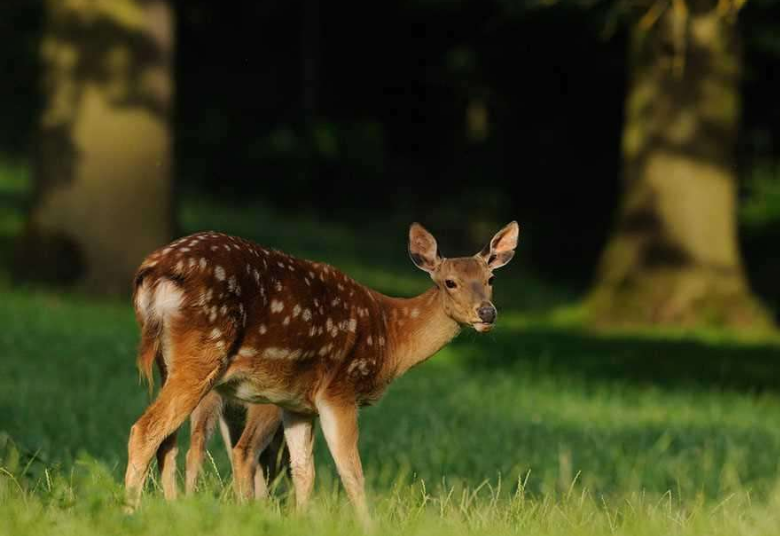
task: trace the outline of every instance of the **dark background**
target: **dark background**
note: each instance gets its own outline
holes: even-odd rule
[[[523,260],[542,277],[578,289],[586,288],[615,217],[620,191],[620,140],[627,76],[627,32],[612,4],[557,4],[549,8],[494,1],[323,2],[307,0],[220,4],[196,0],[174,3],[177,19],[175,139],[177,189],[215,195],[238,205],[260,201],[281,210],[308,212],[321,218],[359,226],[381,214],[424,219],[452,244],[472,244],[466,221],[492,223],[515,218],[523,222]],[[744,46],[743,114],[738,155],[740,177],[746,181],[758,165],[777,162],[780,82],[776,67],[779,48],[772,21],[777,11],[771,3],[749,2],[738,19]],[[0,88],[0,153],[24,159],[34,150],[38,97],[38,39],[42,24],[41,2],[12,0],[1,7]],[[779,293],[763,262],[766,249],[780,234],[773,223],[743,232],[742,247],[758,293]],[[465,116],[469,100],[483,98],[489,112],[487,137],[481,142],[468,139]]]

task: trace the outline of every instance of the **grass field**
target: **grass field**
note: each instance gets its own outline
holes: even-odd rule
[[[466,332],[435,358],[397,381],[378,405],[361,412],[361,445],[371,504],[380,534],[757,535],[780,534],[780,347],[773,336],[749,339],[726,333],[600,335],[580,328],[575,313],[548,314],[547,309],[565,303],[569,296],[532,280],[519,263],[500,272],[496,285],[501,325],[489,336]],[[340,534],[358,533],[321,436],[317,443],[318,482],[311,512],[301,517],[290,513],[287,482],[279,482],[271,502],[239,506],[231,496],[229,467],[218,438],[211,444],[212,459],[198,495],[168,505],[153,481],[138,514],[122,514],[122,478],[128,429],[149,401],[134,366],[137,334],[129,302],[105,302],[41,290],[12,288],[3,282],[0,293],[0,535],[181,534]],[[405,258],[404,227],[383,237],[381,249],[372,238],[379,230],[358,231],[305,221],[281,221],[260,209],[222,209],[193,202],[184,207],[182,219],[187,230],[213,228],[242,234],[293,253],[331,261],[363,281],[389,293],[408,295],[425,287],[426,279]],[[6,203],[0,231],[5,238],[20,228],[15,203]],[[21,188],[22,180],[1,194]]]

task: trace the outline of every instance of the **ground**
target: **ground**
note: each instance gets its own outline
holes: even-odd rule
[[[546,309],[567,297],[536,282],[523,267],[520,248],[517,261],[497,274],[496,299],[500,312],[498,328],[487,336],[465,331],[451,346],[395,383],[378,405],[361,412],[361,450],[378,534],[753,535],[777,534],[780,521],[780,376],[777,339],[771,336],[748,338],[722,332],[597,334],[578,325],[576,310]],[[212,460],[198,495],[168,505],[155,482],[151,482],[139,513],[127,517],[121,510],[123,476],[128,429],[149,401],[134,365],[138,336],[129,301],[103,301],[39,289],[13,288],[0,278],[0,461],[0,535],[71,534],[188,534],[359,534],[320,434],[316,451],[318,475],[311,513],[302,517],[290,513],[287,482],[278,481],[272,500],[265,504],[237,505],[231,493],[228,465],[218,438],[211,443]],[[357,231],[315,222],[280,220],[259,207],[223,209],[193,201],[184,205],[183,222],[186,230],[211,228],[238,233],[292,253],[334,263],[361,281],[393,294],[409,295],[426,287],[426,278],[405,258],[405,227],[377,242],[375,229]],[[0,218],[0,239],[4,244],[19,227],[12,180],[0,199],[7,211]]]

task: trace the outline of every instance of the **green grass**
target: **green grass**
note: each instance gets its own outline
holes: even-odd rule
[[[780,348],[775,337],[748,338],[722,332],[596,334],[579,327],[577,310],[557,308],[572,296],[535,281],[519,263],[500,272],[496,289],[501,325],[489,336],[466,332],[440,354],[395,383],[380,404],[361,412],[361,445],[370,499],[380,534],[749,535],[777,534],[780,526]],[[122,514],[122,478],[128,429],[149,402],[134,366],[137,334],[129,301],[105,302],[74,295],[8,287],[0,281],[0,535],[75,534],[228,534],[358,534],[323,440],[318,436],[316,493],[310,514],[299,516],[289,512],[289,483],[282,481],[269,502],[259,505],[237,505],[230,491],[230,471],[219,440],[215,438],[200,494],[171,504],[165,503],[155,482],[151,482],[139,513],[130,517]],[[286,217],[256,206],[236,210],[190,200],[182,211],[185,230],[212,228],[235,232],[294,253],[332,262],[364,282],[394,294],[409,294],[426,287],[426,278],[405,259],[404,231],[375,227],[360,230]],[[13,211],[3,216],[9,236],[17,232],[24,187],[0,187]],[[180,450],[187,450],[184,430]]]

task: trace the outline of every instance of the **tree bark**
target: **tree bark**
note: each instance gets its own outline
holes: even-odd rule
[[[720,14],[714,1],[688,3],[673,2],[648,31],[637,25],[633,30],[630,61],[631,69],[623,139],[624,192],[616,229],[604,252],[589,303],[595,322],[606,324],[744,325],[769,323],[769,316],[749,290],[738,245],[736,214],[737,205],[734,151],[740,116],[740,52],[735,24]]]
[[[172,232],[172,146],[170,121],[172,96],[173,25],[171,8],[165,0],[49,0],[46,4],[47,23],[41,47],[44,88],[34,175],[35,189],[32,210],[16,256],[16,273],[27,279],[73,285],[92,293],[109,294],[129,292],[134,270],[146,254],[169,239]]]

